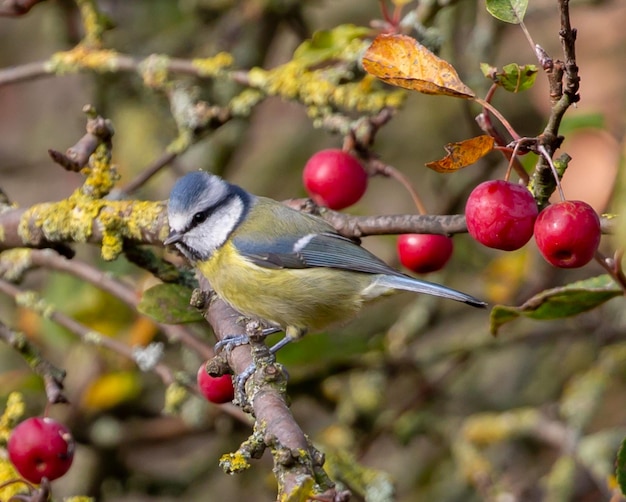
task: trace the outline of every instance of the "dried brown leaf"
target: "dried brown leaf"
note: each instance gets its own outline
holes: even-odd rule
[[[485,134],[480,136],[454,143],[449,143],[444,147],[447,152],[447,156],[439,160],[427,163],[426,166],[440,173],[448,173],[453,172],[472,164],[493,150],[494,144],[494,138]]]
[[[471,99],[475,97],[474,92],[462,82],[453,66],[446,61],[441,59],[419,43],[414,39],[405,35],[395,34],[379,34],[366,52],[362,61],[363,66],[366,71],[389,84],[427,94],[442,95]]]

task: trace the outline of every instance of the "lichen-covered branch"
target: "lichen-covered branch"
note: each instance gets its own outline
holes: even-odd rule
[[[335,491],[332,483],[323,471],[323,456],[316,450],[295,420],[287,404],[286,385],[286,377],[280,366],[276,364],[264,345],[261,341],[257,350],[265,350],[270,360],[261,360],[261,356],[253,358],[250,345],[244,345],[233,348],[228,354],[228,362],[235,375],[243,374],[255,360],[257,366],[255,372],[247,382],[246,391],[250,411],[256,419],[253,435],[236,452],[224,455],[220,463],[228,473],[240,472],[250,467],[249,460],[260,457],[267,448],[271,452],[274,462],[274,471],[279,487],[278,500],[308,500],[317,494],[330,495],[329,500],[334,500]],[[205,311],[207,320],[213,327],[218,341],[233,336],[246,334],[245,326],[241,322],[241,315],[219,299],[212,299]],[[203,290],[209,292],[210,287],[204,278],[198,278]]]

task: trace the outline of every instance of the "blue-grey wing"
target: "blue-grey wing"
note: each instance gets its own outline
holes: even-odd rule
[[[374,274],[404,275],[389,266],[371,253],[351,240],[338,234],[328,233],[315,233],[296,238],[288,238],[284,237],[253,242],[237,237],[233,238],[233,243],[239,252],[257,265],[268,268],[284,268],[291,269],[321,267],[342,269]]]

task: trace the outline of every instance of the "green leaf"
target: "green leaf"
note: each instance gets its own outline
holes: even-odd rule
[[[177,284],[158,284],[144,292],[140,301],[137,307],[138,311],[160,322],[167,324],[176,324],[202,321],[203,315],[195,308],[190,305],[191,289]]]
[[[616,471],[615,475],[622,494],[626,495],[626,437],[622,442],[618,452],[616,463]]]
[[[566,137],[573,132],[588,129],[597,129],[601,130],[607,128],[605,116],[601,113],[581,113],[564,117],[559,128],[559,133]]]
[[[492,80],[507,91],[517,93],[528,89],[534,85],[538,71],[537,65],[526,65],[522,67],[515,63],[505,65],[500,72],[499,70],[481,62],[481,69],[484,75]]]
[[[525,15],[528,4],[528,0],[486,0],[486,7],[488,12],[494,17],[504,22],[515,24],[518,24],[522,22]]]
[[[310,39],[305,41],[298,46],[294,53],[293,59],[300,59],[310,66],[318,64],[332,59],[340,55],[351,41],[358,38],[363,38],[371,32],[370,28],[356,26],[351,24],[340,25],[333,29],[315,32]]]
[[[574,283],[562,287],[546,290],[536,295],[518,307],[511,306],[497,305],[492,309],[490,317],[490,328],[493,335],[497,334],[499,328],[504,324],[512,321],[521,316],[539,320],[552,320],[572,316],[592,309],[613,298],[625,294],[609,275],[603,275]]]

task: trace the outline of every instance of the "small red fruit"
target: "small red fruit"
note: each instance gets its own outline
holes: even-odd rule
[[[218,404],[222,404],[232,401],[234,397],[234,389],[231,376],[229,375],[225,375],[214,377],[208,374],[205,368],[205,364],[202,364],[197,373],[197,383],[200,391],[208,401]]]
[[[8,454],[12,463],[20,474],[27,480],[38,485],[44,477],[51,481],[64,475],[69,469],[72,464],[75,446],[74,440],[69,430],[63,425],[49,417],[31,417],[18,424],[12,432],[7,445]]]
[[[342,209],[352,205],[358,201],[366,191],[368,179],[367,173],[356,158],[339,149],[328,149],[317,152],[307,162],[303,171],[303,183],[310,197],[316,204],[336,210]]]
[[[476,186],[468,198],[465,209],[467,226],[470,234],[477,241],[488,247],[509,251],[518,249],[525,245],[533,234],[534,224],[538,211],[536,203],[527,187],[501,180],[490,180]]]
[[[452,239],[444,235],[430,234],[403,234],[398,237],[397,244],[397,251],[402,265],[411,270],[420,274],[424,274],[442,269],[451,257],[453,252],[453,243]]]
[[[540,252],[549,263],[559,268],[575,268],[584,266],[593,258],[601,240],[601,230],[599,217],[590,205],[582,201],[563,201],[549,206],[540,213],[535,223],[535,239]]]

